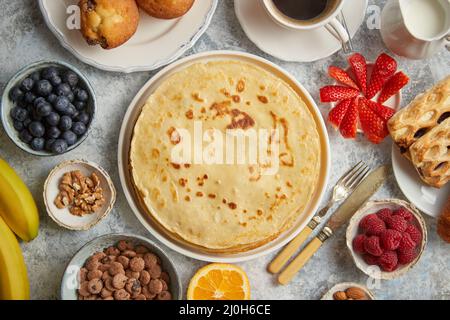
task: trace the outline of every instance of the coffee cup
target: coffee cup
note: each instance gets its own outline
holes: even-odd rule
[[[345,3],[345,0],[263,0],[264,6],[267,12],[274,22],[283,27],[293,30],[311,30],[324,27],[343,44],[345,50],[347,44],[350,40],[350,36],[347,30],[336,17],[340,14]]]

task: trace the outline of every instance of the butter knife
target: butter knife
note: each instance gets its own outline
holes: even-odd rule
[[[288,284],[296,274],[309,260],[318,250],[322,245],[326,241],[332,236],[334,232],[347,222],[359,208],[367,202],[377,191],[384,183],[387,179],[389,174],[389,167],[385,165],[378,168],[369,174],[369,176],[360,184],[340,207],[335,212],[330,219],[325,227],[320,232],[297,256],[280,274],[278,278],[278,282],[283,285]]]

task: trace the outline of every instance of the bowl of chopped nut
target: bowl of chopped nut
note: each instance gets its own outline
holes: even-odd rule
[[[50,173],[45,182],[43,196],[48,215],[59,225],[70,230],[82,231],[90,229],[108,215],[112,209],[116,199],[116,190],[110,177],[106,171],[95,163],[83,160],[71,160],[62,163],[55,167]]]

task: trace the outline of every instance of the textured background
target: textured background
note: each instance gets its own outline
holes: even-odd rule
[[[60,281],[66,264],[72,256],[83,244],[97,236],[113,232],[128,232],[152,237],[140,224],[131,211],[120,189],[116,158],[119,130],[123,116],[129,103],[142,85],[152,76],[154,72],[135,73],[130,75],[105,72],[81,63],[62,47],[46,27],[35,0],[2,0],[2,9],[0,13],[0,88],[4,88],[8,79],[20,68],[32,62],[42,59],[59,59],[75,65],[90,79],[97,93],[99,112],[92,133],[80,147],[66,155],[45,159],[26,154],[12,144],[0,127],[0,156],[8,161],[24,179],[34,195],[40,209],[41,225],[39,237],[31,243],[22,245],[29,272],[33,299],[58,299]],[[88,232],[72,232],[60,228],[47,216],[42,199],[43,183],[50,170],[65,159],[87,158],[103,166],[111,175],[120,193],[115,208],[109,217]],[[344,227],[320,251],[307,265],[290,285],[283,287],[276,285],[275,279],[266,272],[266,266],[273,256],[269,256],[241,264],[250,276],[253,299],[318,299],[337,282],[350,281],[366,283],[367,277],[357,269],[345,247]],[[244,34],[235,16],[232,0],[221,0],[209,29],[186,55],[214,49],[226,49],[250,52],[268,58],[289,71],[317,98],[318,88],[329,81],[326,75],[326,66],[335,63],[342,66],[345,56],[337,54],[327,59],[310,64],[286,63],[268,56],[253,45]],[[436,220],[426,217],[429,235],[429,241],[424,255],[416,267],[400,279],[381,282],[374,292],[378,299],[450,299],[450,260],[449,249],[436,235]],[[334,130],[329,130],[333,156],[330,186],[352,165],[362,159],[372,166],[390,162],[391,140],[387,139],[382,145],[374,146],[361,139],[354,141],[343,141]],[[418,93],[450,73],[449,53],[442,51],[431,59],[418,62],[398,58],[400,66],[413,80],[404,93],[404,103],[408,102]],[[360,51],[372,60],[385,49],[377,30],[369,30],[364,23],[355,37],[355,50]],[[169,254],[178,267],[185,288],[191,276],[204,263],[187,258],[167,249]],[[393,177],[375,197],[380,198],[395,197],[404,198]],[[382,7],[386,1],[372,1]]]

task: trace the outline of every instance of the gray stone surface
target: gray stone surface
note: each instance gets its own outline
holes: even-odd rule
[[[83,244],[97,236],[113,232],[128,232],[152,237],[140,224],[131,211],[121,191],[116,162],[118,136],[122,118],[129,103],[142,85],[152,76],[154,72],[135,73],[128,75],[101,71],[80,62],[61,46],[45,25],[35,0],[3,0],[0,13],[0,67],[0,88],[4,88],[7,80],[20,68],[32,62],[42,59],[59,59],[75,65],[88,76],[96,90],[99,106],[98,114],[92,134],[78,149],[63,156],[44,159],[26,154],[13,145],[0,128],[0,156],[8,161],[26,181],[37,201],[40,210],[41,224],[39,238],[28,244],[22,244],[29,272],[33,299],[57,299],[63,270],[71,257]],[[42,198],[43,183],[50,169],[65,159],[87,158],[101,165],[111,174],[119,192],[117,203],[111,215],[99,225],[87,232],[71,232],[58,227],[46,214]],[[336,283],[346,281],[366,283],[367,277],[356,268],[345,247],[344,230],[340,230],[307,265],[289,286],[276,286],[275,279],[266,272],[266,266],[273,256],[269,256],[241,264],[250,276],[253,299],[317,299]],[[326,75],[326,67],[333,63],[341,65],[346,61],[344,55],[338,54],[318,62],[306,64],[283,62],[266,55],[247,39],[235,16],[233,2],[229,0],[221,0],[211,25],[206,33],[186,55],[214,49],[226,49],[250,52],[265,57],[287,69],[318,99],[318,88],[330,81]],[[450,299],[449,269],[450,265],[449,247],[436,237],[436,220],[426,217],[430,239],[423,257],[415,268],[400,279],[381,282],[374,292],[378,299]],[[346,169],[361,159],[373,166],[390,162],[391,142],[388,138],[382,145],[374,146],[362,139],[355,141],[345,141],[333,130],[329,130],[333,155],[330,187]],[[417,62],[399,58],[399,65],[412,79],[411,85],[404,91],[404,103],[410,102],[413,96],[450,72],[449,60],[450,54],[443,51],[428,60]],[[362,52],[371,60],[385,49],[377,30],[369,30],[364,23],[354,39],[355,49]],[[166,249],[177,265],[185,287],[197,268],[205,263],[190,259]],[[375,198],[403,197],[393,177]],[[385,1],[371,0],[371,4],[384,5]],[[320,106],[325,115],[328,107]]]

